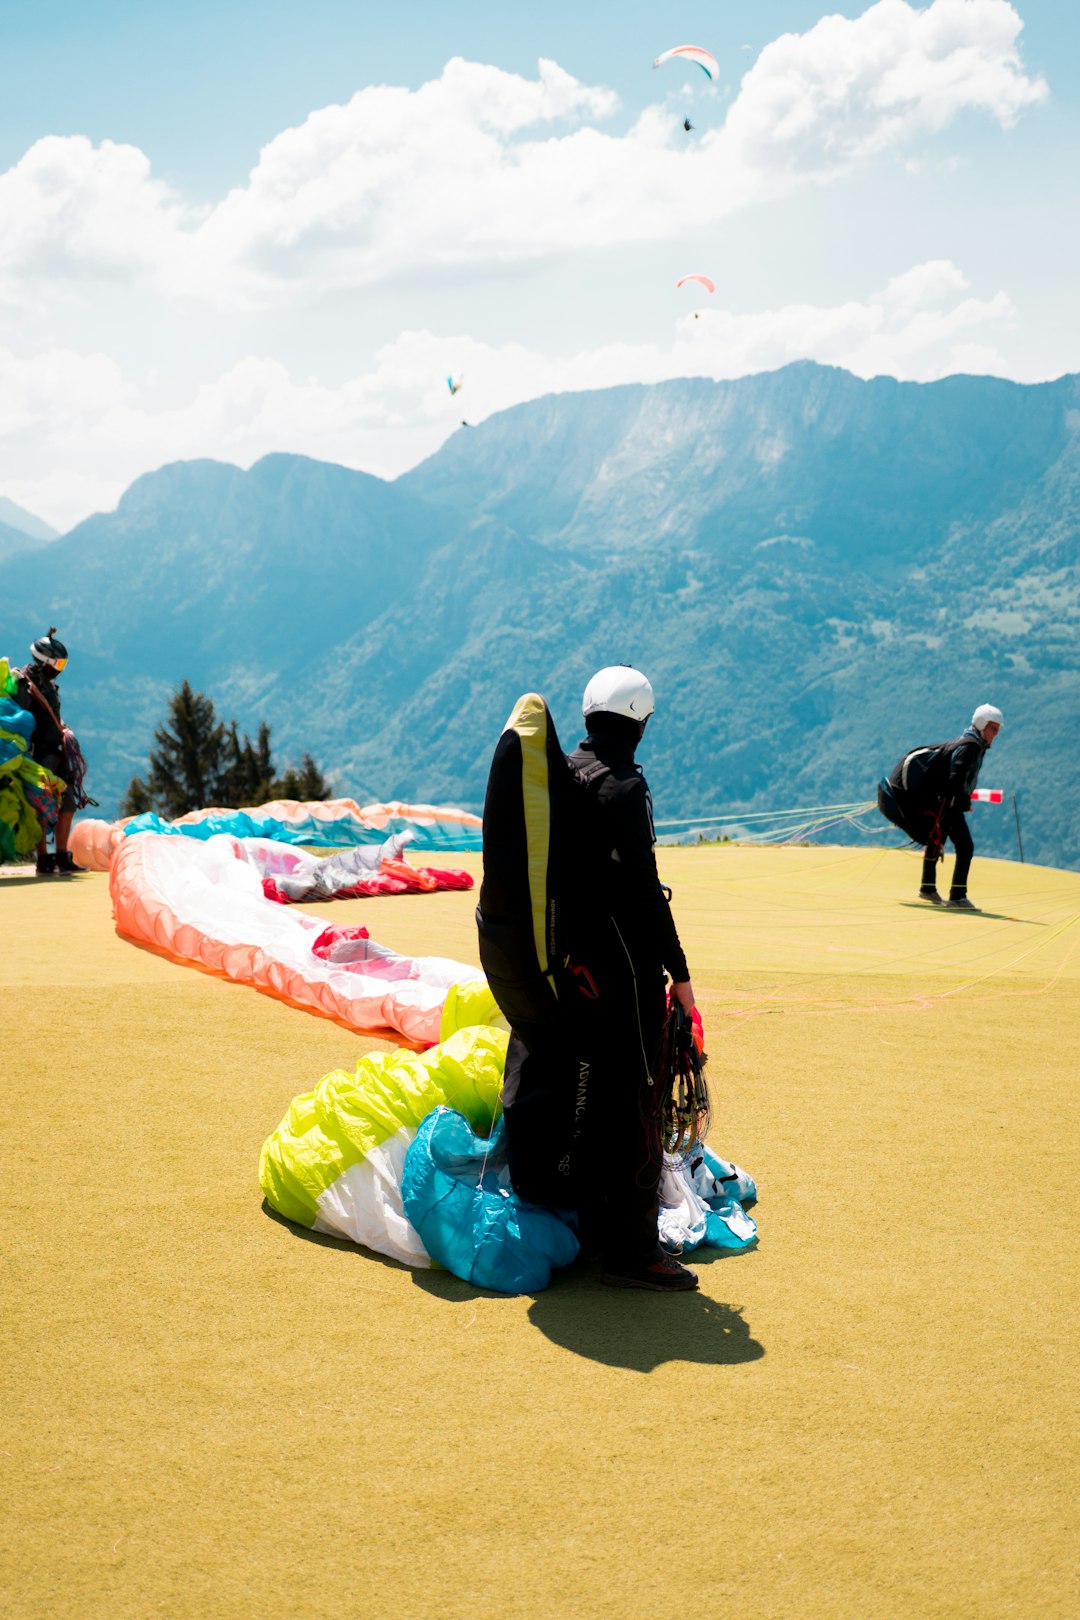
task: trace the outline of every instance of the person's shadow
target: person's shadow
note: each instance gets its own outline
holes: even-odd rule
[[[555,1273],[548,1288],[534,1296],[528,1313],[530,1321],[554,1343],[588,1359],[645,1373],[672,1359],[709,1365],[735,1365],[758,1360],[766,1354],[763,1346],[753,1338],[738,1306],[717,1302],[697,1291],[665,1297],[643,1290],[619,1290],[600,1283],[598,1263],[592,1262]],[[262,1212],[298,1239],[376,1260],[389,1269],[409,1271],[414,1284],[432,1295],[456,1303],[483,1298],[507,1298],[465,1282],[444,1269],[414,1269],[334,1235],[312,1231],[283,1217],[263,1198]]]
[[[999,914],[980,909],[971,912],[951,910],[945,905],[936,907],[924,901],[900,901],[901,905],[909,909],[917,909],[924,912],[939,911],[954,916],[978,916],[986,920],[1001,920],[1031,926],[1047,927],[1052,925],[1036,919],[1016,917],[1010,914]]]
[[[620,1290],[601,1284],[597,1268],[574,1269],[555,1274],[548,1288],[534,1297],[528,1313],[530,1321],[554,1343],[590,1360],[647,1373],[670,1359],[712,1365],[736,1365],[761,1359],[765,1348],[753,1338],[738,1306],[717,1302],[699,1292],[662,1296],[643,1290]],[[416,1271],[413,1281],[430,1293],[458,1301],[480,1297],[494,1297],[442,1271]]]

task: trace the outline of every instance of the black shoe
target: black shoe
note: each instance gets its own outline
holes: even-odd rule
[[[662,1256],[655,1261],[625,1265],[605,1265],[601,1273],[601,1281],[609,1286],[665,1292],[691,1291],[698,1288],[698,1275],[670,1256]]]
[[[50,853],[38,855],[36,862],[36,875],[53,875],[57,872],[56,856]]]
[[[70,851],[66,850],[56,854],[56,871],[63,874],[77,874],[86,872],[88,869],[76,863]]]
[[[923,885],[919,891],[919,898],[932,904],[937,905],[942,905],[945,903],[933,884],[929,886]]]
[[[981,911],[966,895],[951,896],[946,903],[948,908],[977,913]]]

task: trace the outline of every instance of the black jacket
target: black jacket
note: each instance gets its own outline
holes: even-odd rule
[[[897,802],[905,814],[937,814],[945,804],[964,813],[970,810],[972,792],[976,786],[983,757],[989,745],[973,726],[969,726],[960,737],[942,744],[923,746],[906,754],[897,764],[887,780]]]
[[[952,802],[953,807],[966,813],[971,807],[971,795],[976,787],[982,762],[989,745],[979,731],[973,726],[969,726],[958,740],[949,744],[950,754],[947,788],[947,795]]]
[[[630,750],[612,738],[588,736],[568,759],[571,767],[585,778],[596,813],[591,833],[596,842],[597,876],[612,914],[633,956],[639,961],[655,960],[678,982],[689,980],[689,971],[668,901],[658,876],[654,852],[655,838],[651,795],[641,769]]]
[[[15,701],[34,716],[35,726],[29,749],[32,758],[37,759],[55,756],[63,751],[63,734],[45,705],[49,705],[58,721],[61,713],[59,692],[47,666],[32,663],[16,673],[17,683]],[[45,700],[44,705],[31,689],[31,684]]]

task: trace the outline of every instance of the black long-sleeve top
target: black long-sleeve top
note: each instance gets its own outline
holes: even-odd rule
[[[634,762],[632,751],[616,739],[589,735],[568,758],[572,767],[588,773],[590,792],[596,808],[597,853],[603,867],[599,875],[610,900],[612,912],[634,957],[657,960],[678,983],[691,977],[668,900],[659,880],[654,851],[655,839],[651,795],[640,766]],[[593,773],[597,761],[607,768],[603,773]]]
[[[63,749],[63,733],[52,717],[60,718],[60,695],[49,667],[34,662],[17,674],[16,700],[20,706],[33,714],[35,723],[29,751],[32,758],[47,757],[54,755]],[[35,693],[40,693],[45,703],[40,702]]]
[[[952,747],[949,764],[948,795],[954,807],[966,812],[971,808],[971,795],[977,783],[980,769],[988,745],[981,733],[973,726],[969,726]]]

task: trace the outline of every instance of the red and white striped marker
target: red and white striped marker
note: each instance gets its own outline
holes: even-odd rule
[[[1004,797],[1003,790],[981,789],[975,789],[971,795],[972,801],[994,804],[1002,804]]]

